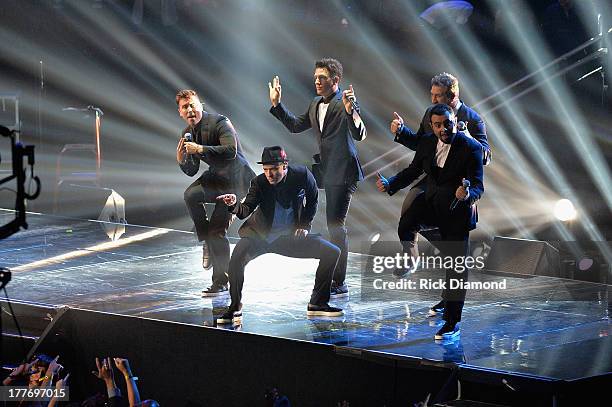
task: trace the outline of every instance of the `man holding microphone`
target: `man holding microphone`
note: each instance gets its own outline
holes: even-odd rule
[[[364,178],[355,142],[366,139],[366,128],[362,121],[352,85],[341,92],[339,86],[343,73],[342,63],[332,58],[324,58],[315,62],[313,79],[317,96],[310,103],[307,110],[303,115],[296,116],[281,103],[282,90],[279,77],[275,76],[269,86],[269,95],[272,106],[269,111],[292,133],[300,133],[311,128],[318,148],[313,171],[319,188],[324,188],[326,199],[326,220],[331,242],[340,248],[341,254],[333,278],[331,293],[333,298],[348,296],[348,288],[345,281],[347,267],[348,245],[347,229],[345,224],[352,196],[356,192],[358,182]]]
[[[226,116],[205,112],[196,91],[190,90],[181,90],[175,95],[180,117],[188,124],[183,131],[177,147],[176,158],[181,169],[187,176],[193,176],[198,173],[201,160],[208,165],[208,169],[185,190],[184,197],[190,216],[194,224],[198,240],[203,243],[203,260],[202,264],[205,269],[213,268],[212,285],[201,292],[204,297],[212,297],[228,294],[228,267],[230,255],[230,246],[226,234],[232,220],[232,214],[228,212],[224,204],[215,199],[221,194],[233,193],[241,197],[245,195],[250,181],[255,175],[244,157],[237,134],[230,120]],[[211,215],[206,213],[204,203],[214,203],[215,207]]]
[[[399,221],[398,234],[405,253],[410,254],[412,237],[422,225],[430,225],[439,227],[441,240],[438,244],[443,256],[464,257],[469,253],[469,232],[476,227],[477,217],[475,202],[484,194],[482,145],[476,140],[457,130],[457,120],[451,108],[445,104],[435,104],[430,111],[430,123],[433,133],[424,134],[418,145],[414,159],[409,166],[388,180],[379,174],[377,184],[378,190],[392,195],[401,189],[409,185],[424,172],[426,176],[425,181],[425,192],[417,196],[411,206],[411,210],[404,212]],[[446,268],[446,288],[443,292],[444,310],[443,317],[445,324],[435,335],[436,340],[452,339],[460,334],[459,324],[465,297],[465,289],[452,289],[451,281],[467,282],[467,270],[459,272],[452,268]]]

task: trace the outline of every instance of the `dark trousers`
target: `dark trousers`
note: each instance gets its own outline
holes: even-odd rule
[[[209,247],[213,272],[212,280],[213,284],[228,284],[228,267],[230,256],[230,246],[226,234],[232,220],[232,215],[225,204],[221,201],[216,200],[217,196],[227,193],[233,193],[229,187],[206,171],[201,177],[190,185],[184,192],[184,197],[187,208],[196,230],[198,241],[206,241]],[[207,215],[204,203],[215,203],[215,207],[210,216]]]
[[[357,188],[357,183],[345,185],[325,185],[326,203],[326,214],[327,226],[330,237],[330,241],[341,250],[340,257],[334,273],[333,280],[340,285],[344,283],[346,276],[348,252],[348,244],[347,229],[345,225],[351,199]]]
[[[441,240],[439,231],[436,226],[428,225],[419,225],[419,227],[412,232],[410,236],[406,236],[404,241],[409,242],[410,248],[409,254],[415,258],[419,256],[418,241],[418,233],[425,237],[428,241],[432,242]],[[401,214],[404,214],[412,205],[415,199],[421,194],[426,192],[426,177],[425,177],[409,190],[404,199],[401,210]]]
[[[410,207],[402,214],[398,227],[398,234],[405,253],[411,253],[413,237],[423,225],[439,226],[441,240],[435,244],[441,250],[441,256],[450,256],[454,258],[463,257],[469,254],[469,230],[467,226],[470,213],[467,207],[460,205],[453,211],[448,210],[450,205],[447,201],[438,202],[434,199],[426,200],[424,192],[416,197]],[[442,292],[442,296],[446,304],[443,319],[455,323],[460,321],[466,293],[466,289],[451,289],[451,280],[457,280],[467,282],[469,270],[457,271],[453,268],[446,268],[446,285],[447,289]]]
[[[229,274],[231,301],[230,309],[237,310],[241,301],[245,267],[252,260],[265,253],[274,253],[289,257],[300,258],[316,258],[320,260],[315,276],[315,282],[310,301],[314,305],[324,305],[328,303],[330,296],[330,291],[333,272],[336,266],[340,252],[339,248],[319,236],[296,237],[290,236],[282,236],[270,243],[260,238],[248,237],[242,238],[235,247],[229,263]]]

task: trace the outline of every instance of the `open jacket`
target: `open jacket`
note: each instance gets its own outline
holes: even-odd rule
[[[318,197],[317,185],[311,172],[304,166],[289,165],[285,178],[278,185],[271,185],[263,173],[252,179],[249,190],[243,202],[230,207],[229,210],[241,219],[248,218],[239,229],[239,236],[244,237],[257,237],[265,239],[270,231],[274,218],[274,212],[277,199],[282,206],[286,208],[292,205],[294,216],[293,232],[297,229],[305,229],[310,231],[317,207]]]

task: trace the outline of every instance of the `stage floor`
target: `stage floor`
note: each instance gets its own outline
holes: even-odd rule
[[[440,299],[437,290],[389,291],[382,296],[362,293],[362,272],[368,259],[367,255],[350,253],[348,279],[350,298],[334,303],[346,310],[344,318],[331,320],[307,319],[305,310],[314,281],[315,260],[292,259],[270,254],[259,257],[249,264],[246,271],[243,301],[244,319],[240,331],[322,343],[460,364],[467,368],[476,368],[570,380],[612,372],[612,344],[610,318],[611,286],[545,277],[511,277],[482,272],[471,272],[469,281],[507,282],[504,290],[468,291],[463,317],[461,340],[445,343],[436,343],[432,337],[442,323],[440,318],[427,317],[428,308]],[[230,299],[203,299],[199,294],[210,282],[211,271],[201,269],[201,249],[190,232],[127,225],[121,238],[113,242],[107,235],[115,232],[116,225],[35,214],[28,214],[30,228],[0,242],[0,266],[11,268],[14,277],[6,288],[11,299],[56,306],[65,306],[213,327],[214,317],[222,312]],[[0,225],[14,216],[11,211],[0,210]],[[415,273],[420,278],[439,278],[441,274],[434,272]]]

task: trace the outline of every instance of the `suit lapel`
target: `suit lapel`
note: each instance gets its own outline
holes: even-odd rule
[[[427,150],[427,155],[425,158],[425,162],[424,164],[428,167],[422,169],[428,174],[432,173],[432,168],[437,164],[433,161],[435,160],[437,145],[437,139],[436,137],[432,135],[434,139],[427,139],[427,142],[431,143],[430,144]]]
[[[320,139],[321,136],[321,132],[319,128],[318,115],[318,107],[319,101],[323,98],[319,96],[313,99],[310,109],[309,114],[311,125],[315,132],[315,135]]]
[[[464,104],[461,100],[461,105],[457,112],[457,120],[459,120],[463,121],[464,116],[465,118],[466,111],[465,102]]]

